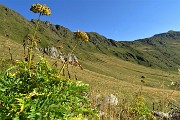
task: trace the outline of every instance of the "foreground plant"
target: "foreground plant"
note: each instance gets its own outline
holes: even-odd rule
[[[88,91],[88,84],[85,84],[79,81],[75,81],[67,79],[62,79],[57,76],[58,72],[57,69],[50,67],[48,62],[42,58],[40,61],[33,65],[33,71],[31,77],[28,70],[28,62],[22,61],[18,61],[16,65],[8,69],[5,74],[1,74],[0,79],[0,119],[10,119],[14,118],[23,119],[62,119],[69,119],[78,116],[82,114],[84,118],[95,118],[97,114],[97,111],[91,108],[90,103],[87,97]]]
[[[51,66],[49,64],[44,58],[41,58],[39,62],[32,62],[32,55],[33,49],[36,45],[35,39],[37,30],[39,25],[40,17],[42,15],[51,15],[50,9],[46,5],[42,5],[37,3],[37,4],[32,5],[30,10],[35,13],[39,13],[38,22],[37,20],[35,31],[29,45],[28,51],[28,61],[16,61],[15,65],[7,69],[5,73],[0,73],[0,119],[5,120],[20,120],[32,119],[34,120],[38,119],[39,120],[51,120],[56,119],[63,120],[85,119],[83,118],[92,119],[96,119],[98,116],[96,110],[92,108],[90,102],[88,98],[88,84],[85,84],[80,81],[74,81],[69,79],[61,78],[59,75],[58,69]]]
[[[29,64],[29,70],[31,68],[32,58],[33,53],[31,52],[33,52],[33,48],[37,46],[37,44],[35,40],[36,34],[39,26],[40,18],[43,14],[44,15],[48,16],[52,13],[51,12],[50,8],[45,5],[42,5],[38,3],[34,4],[33,4],[30,9],[31,11],[35,13],[39,13],[38,20],[37,19],[35,30],[31,40],[30,43],[28,50],[29,51],[28,56],[29,60],[28,58]]]

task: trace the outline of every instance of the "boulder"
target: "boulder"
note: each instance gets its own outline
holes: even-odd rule
[[[60,54],[60,52],[56,49],[58,48],[51,46],[53,47],[48,46],[47,48],[44,48],[43,52],[48,55],[52,57],[53,58],[59,58]]]
[[[110,95],[105,97],[104,102],[104,104],[108,104],[116,106],[118,105],[118,100],[116,96],[112,94],[110,94]]]
[[[112,94],[111,94],[107,96],[103,98],[102,97],[102,101],[99,101],[99,100],[101,96],[99,95],[96,96],[97,102],[97,107],[99,111],[99,115],[101,119],[105,119],[104,117],[108,115],[108,114],[113,111],[113,113],[109,116],[108,116],[109,118],[109,120],[112,120],[116,119],[116,109],[118,108],[116,108],[118,104],[118,100],[116,96]],[[110,110],[112,111],[109,111]]]

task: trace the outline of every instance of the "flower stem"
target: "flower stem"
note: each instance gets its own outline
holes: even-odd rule
[[[35,29],[32,39],[30,47],[29,56],[29,65],[28,68],[29,66],[29,71],[30,71],[32,60],[33,49],[35,40],[35,38],[39,25],[41,13],[40,13],[38,17],[38,18]],[[31,74],[30,73],[30,75],[31,75]]]
[[[60,70],[59,75],[61,74],[67,62],[66,60],[63,64],[63,65]],[[70,55],[73,53],[79,42],[77,42],[73,48],[70,53]],[[82,40],[80,44],[83,42]]]

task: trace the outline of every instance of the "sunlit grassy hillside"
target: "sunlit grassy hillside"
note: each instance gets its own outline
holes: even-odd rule
[[[84,69],[82,70],[78,67],[70,66],[70,70],[71,78],[75,80],[75,74],[78,79],[90,84],[91,92],[93,92],[93,90],[95,94],[104,94],[102,95],[114,94],[120,99],[124,98],[128,98],[128,100],[132,100],[136,94],[140,91],[142,83],[141,80],[145,81],[142,92],[146,99],[146,101],[150,106],[154,102],[164,99],[174,101],[178,104],[180,104],[180,91],[175,90],[175,88],[170,87],[171,81],[179,81],[179,74],[176,72],[167,72],[156,69],[153,69],[118,59],[117,57],[94,53],[88,52],[99,59],[93,62],[88,60],[80,60],[81,65]],[[14,60],[19,59],[24,59],[19,55],[23,55],[23,47],[21,44],[17,43],[10,39],[0,36],[0,43],[1,45],[0,50],[3,54],[0,55],[1,59],[1,62],[4,61],[4,64],[9,58],[10,60],[9,48],[11,48],[12,57]],[[52,65],[57,59],[53,59],[47,56],[46,57]],[[62,65],[60,61],[57,67],[61,68]],[[43,54],[37,51],[36,54],[42,55]],[[142,78],[143,75],[146,78]],[[38,57],[35,58],[38,59]]]
[[[180,56],[179,48],[180,40],[180,32],[172,31],[165,33],[159,34],[149,38],[128,42],[122,42],[109,39],[97,33],[93,32],[86,33],[78,31],[74,33],[67,28],[59,25],[55,25],[48,21],[39,21],[41,15],[50,14],[50,10],[47,6],[39,4],[35,4],[31,6],[31,11],[39,14],[38,21],[33,18],[30,22],[14,11],[0,4],[1,17],[0,22],[0,69],[1,81],[0,85],[1,95],[0,105],[1,111],[0,118],[18,118],[18,119],[42,117],[47,118],[50,114],[51,118],[80,118],[85,117],[92,118],[102,116],[102,120],[119,119],[133,119],[146,118],[150,119],[154,118],[151,112],[156,109],[152,106],[156,105],[160,111],[167,112],[173,109],[178,111],[180,104],[180,89],[179,82],[180,72],[179,74]],[[106,101],[108,95],[113,96],[120,101],[111,106],[110,100]],[[78,60],[70,61],[73,55],[77,56]],[[55,54],[55,51],[59,55],[53,58],[49,53]],[[90,92],[87,91],[89,85]],[[55,50],[49,50],[50,47]],[[104,115],[101,116],[101,111]],[[99,97],[101,101],[98,101]],[[42,57],[46,59],[45,61]]]
[[[152,37],[144,39],[134,41],[124,42],[112,40],[105,37],[97,33],[93,32],[88,32],[89,42],[85,44],[78,44],[75,53],[80,59],[84,60],[88,60],[92,62],[98,61],[99,57],[91,53],[104,54],[110,56],[115,56],[120,59],[149,67],[167,70],[170,71],[176,71],[180,64],[179,43],[180,45],[180,33],[175,31],[169,31],[169,32],[156,35]],[[22,16],[16,12],[0,4],[0,13],[1,11],[0,18],[0,34],[17,42],[21,44],[23,40],[28,34],[32,34],[34,30],[36,20],[34,18],[30,21],[27,20]],[[74,38],[74,32],[60,25],[55,25],[49,21],[41,21],[39,28],[37,32],[37,36],[36,36],[39,41],[38,46],[40,48],[44,48],[50,46],[63,46],[62,52],[68,53],[73,47],[77,42]]]

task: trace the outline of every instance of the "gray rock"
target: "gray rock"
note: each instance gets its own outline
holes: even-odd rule
[[[69,54],[68,57],[68,62],[74,64],[74,63],[78,63],[78,57],[77,59],[76,55],[72,54]]]
[[[118,100],[116,96],[112,94],[110,94],[110,95],[103,98],[103,99],[97,106],[99,110],[99,115],[101,116],[105,115],[105,114],[107,111],[108,113],[107,108],[112,107],[110,108],[115,107],[117,107],[118,103]],[[99,96],[100,98],[99,94],[97,97],[96,95],[97,99],[100,99]],[[111,118],[112,120],[114,119],[112,118]]]
[[[46,26],[49,28],[51,24],[51,22],[47,21],[45,21]]]
[[[105,97],[104,102],[106,104],[108,104],[116,106],[118,105],[118,101],[117,97],[112,94],[110,94],[110,95]]]
[[[152,111],[152,114],[156,116],[157,117],[167,119],[180,120],[180,112],[178,110],[176,111],[177,110],[170,112],[167,113],[159,111]]]
[[[70,54],[66,55],[62,53],[59,51],[58,50],[56,47],[51,46],[51,48],[49,45],[48,47],[43,49],[39,48],[39,51],[43,52],[48,55],[52,57],[53,58],[57,58],[61,60],[61,62],[66,62],[66,61],[71,64],[75,65],[79,65],[78,59],[76,55],[74,54]]]
[[[51,46],[53,47],[48,46],[47,48],[44,48],[43,52],[48,55],[52,57],[53,58],[59,58],[60,54],[60,52],[56,49],[58,48]]]
[[[54,58],[58,58],[59,57],[59,53],[57,49],[55,47],[51,47],[50,50],[50,56]]]

